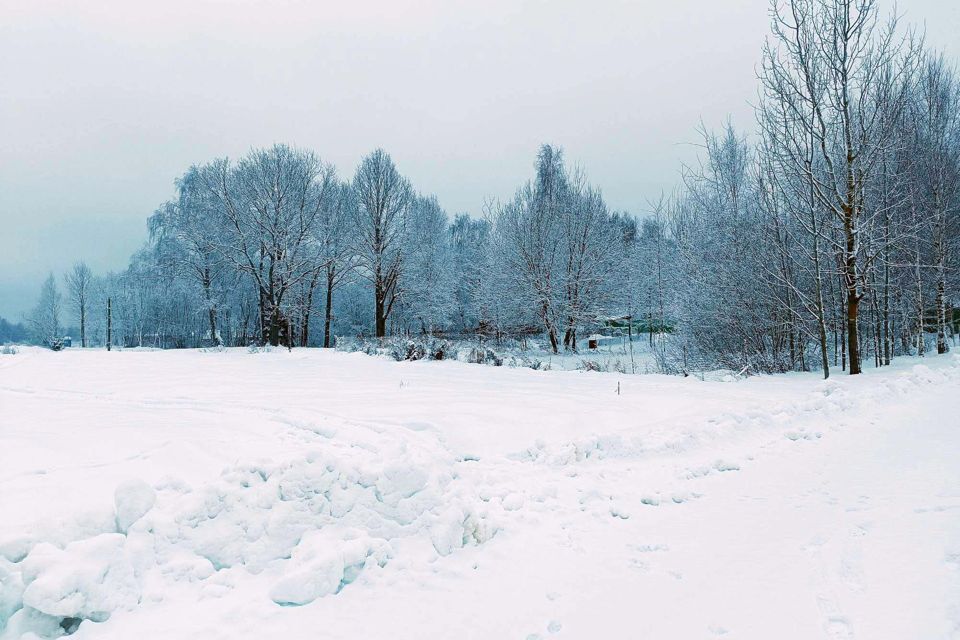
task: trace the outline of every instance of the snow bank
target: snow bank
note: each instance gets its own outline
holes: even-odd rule
[[[131,609],[139,602],[140,590],[132,560],[125,548],[126,538],[120,534],[103,534],[90,539],[74,542],[61,549],[44,542],[34,547],[20,567],[20,574],[25,588],[22,595],[23,605],[54,617],[87,619],[100,622],[107,619],[112,611],[120,608]]]
[[[391,540],[420,536],[442,555],[490,539],[496,531],[480,499],[472,496],[450,470],[449,460],[416,462],[425,453],[387,456],[355,446],[331,451],[317,451],[295,459],[238,465],[224,470],[218,481],[193,489],[173,480],[154,488],[139,480],[124,482],[115,491],[115,530],[69,542],[61,548],[49,542],[27,543],[28,553],[12,546],[9,553],[16,562],[4,558],[0,567],[0,627],[10,621],[6,639],[29,631],[42,636],[55,635],[86,620],[102,623],[115,611],[133,609],[141,602],[147,584],[162,595],[162,581],[200,583],[204,594],[223,594],[222,585],[216,584],[216,573],[236,568],[251,574],[266,574],[273,584],[266,596],[280,606],[303,605],[341,591],[368,570],[385,566],[395,553]]]
[[[304,605],[320,597],[337,593],[345,586],[355,581],[365,568],[376,566],[383,567],[393,555],[393,550],[386,540],[373,538],[358,529],[349,529],[341,535],[328,529],[307,532],[294,550],[288,570],[270,591],[270,598],[279,605]]]
[[[960,354],[949,356],[952,365],[934,369],[921,364],[879,377],[863,376],[858,380],[830,378],[819,383],[810,393],[798,400],[746,410],[725,412],[681,429],[673,425],[668,429],[654,430],[640,437],[614,433],[593,433],[570,440],[547,441],[540,439],[525,449],[511,454],[512,459],[556,466],[563,466],[609,458],[633,458],[662,453],[687,451],[717,442],[775,432],[792,441],[820,439],[823,433],[806,427],[812,415],[823,421],[832,416],[855,412],[869,405],[914,393],[928,386],[960,381]],[[740,469],[735,462],[719,461],[712,466],[691,471],[691,475],[705,475],[713,471],[719,472]]]
[[[119,485],[115,492],[115,504],[117,528],[119,532],[126,533],[132,524],[136,522],[152,508],[156,500],[156,495],[153,489],[146,483],[141,480],[132,480]]]

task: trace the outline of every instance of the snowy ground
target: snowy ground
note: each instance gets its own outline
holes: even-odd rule
[[[403,362],[321,350],[267,353],[25,351],[0,357],[0,627],[0,638],[57,636],[66,628],[77,638],[500,638],[960,639],[960,357],[913,359],[855,379],[792,375],[723,382],[650,376],[498,368],[449,362]]]

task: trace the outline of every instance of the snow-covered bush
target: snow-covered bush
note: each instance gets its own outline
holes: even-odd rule
[[[18,354],[18,350],[16,346],[12,345],[3,345],[0,349],[0,355],[14,355]]]
[[[247,352],[251,354],[266,353],[270,353],[287,351],[287,347],[275,347],[268,345],[260,345],[252,344],[247,347]],[[213,351],[214,347],[210,349],[206,349],[205,351]]]
[[[582,359],[578,366],[578,370],[585,371],[590,371],[599,372],[603,370],[603,369],[600,363],[596,361],[586,359]]]
[[[221,353],[226,351],[226,348],[221,344],[216,345],[212,345],[201,349],[201,352],[208,353]]]
[[[502,366],[504,363],[504,359],[490,348],[476,347],[469,351],[467,358],[467,362],[478,364],[490,364],[494,366]]]
[[[380,340],[358,340],[338,339],[336,349],[347,352],[360,352],[369,355],[387,356],[397,361],[412,361],[425,359],[434,360],[442,360],[447,359],[452,355],[451,344],[446,340],[427,337],[415,339],[398,337]]]
[[[426,348],[423,343],[411,340],[408,340],[402,343],[395,342],[390,345],[390,353],[394,360],[399,361],[403,361],[408,360],[412,361],[424,359],[426,355]]]

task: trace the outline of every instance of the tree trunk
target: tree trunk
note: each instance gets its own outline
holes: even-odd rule
[[[825,314],[825,307],[823,295],[823,286],[819,258],[819,244],[815,236],[814,243],[815,277],[815,300],[816,316],[818,328],[819,345],[821,354],[821,363],[824,379],[828,379],[830,374],[829,366],[829,356],[827,342],[827,336]]]
[[[946,333],[946,325],[947,321],[946,310],[945,281],[945,267],[944,252],[941,247],[938,258],[937,271],[936,296],[937,345],[937,354],[946,354],[949,350]]]
[[[883,359],[885,365],[890,365],[892,354],[892,336],[890,316],[890,298],[889,294],[890,278],[889,260],[887,260],[884,269],[884,297],[883,320]]]
[[[86,332],[86,307],[85,303],[80,303],[80,327],[81,347],[85,348],[87,347]]]
[[[559,351],[559,345],[557,335],[555,330],[551,326],[548,329],[548,335],[551,346],[552,352],[556,355]]]
[[[848,179],[848,190],[847,201],[844,206],[844,231],[845,239],[843,267],[843,274],[846,291],[847,323],[847,343],[849,362],[849,375],[855,375],[861,373],[859,326],[858,322],[860,297],[857,276],[858,267],[857,262],[858,244],[856,222],[856,212],[857,202],[853,179],[851,175]],[[848,151],[848,166],[852,165],[851,155]]]
[[[386,334],[385,302],[378,291],[375,303],[375,337],[380,338],[384,338]]]
[[[268,339],[270,345],[275,347],[280,345],[282,322],[280,311],[276,305],[271,305],[271,309],[269,321]]]
[[[324,335],[323,348],[331,348],[331,338],[330,333],[332,317],[332,304],[333,288],[335,275],[335,271],[327,270],[326,302],[324,324]]]
[[[841,344],[840,353],[841,351],[841,370],[846,371],[847,369],[847,333],[844,327],[846,323],[846,311],[843,305],[842,294],[840,294],[840,314],[841,316],[838,328],[838,333],[840,334]]]
[[[925,356],[925,344],[924,335],[925,331],[924,320],[923,286],[920,267],[920,252],[918,246],[917,253],[915,270],[916,274],[917,294],[917,356]]]
[[[568,327],[565,332],[563,342],[564,348],[574,352],[577,352],[576,332],[574,321],[572,318],[568,320]]]
[[[210,338],[213,344],[219,346],[221,342],[218,335],[217,324],[217,317],[216,308],[213,302],[211,292],[211,278],[209,269],[205,269],[203,275],[203,279],[202,283],[203,287],[204,295],[208,308],[208,318],[210,334]]]
[[[309,327],[310,311],[312,304],[313,291],[311,290],[309,294],[308,293],[307,303],[304,309],[303,314],[300,335],[300,346],[307,347],[309,340]]]
[[[559,345],[557,333],[551,321],[550,316],[548,303],[544,302],[541,306],[540,316],[546,330],[553,354],[557,354],[559,351]]]
[[[218,333],[217,326],[216,311],[214,307],[210,306],[208,309],[208,316],[210,335],[214,345],[219,346],[221,343]]]
[[[854,375],[861,373],[861,369],[858,326],[859,305],[860,301],[855,289],[849,289],[847,297],[847,342],[849,362],[849,374]]]

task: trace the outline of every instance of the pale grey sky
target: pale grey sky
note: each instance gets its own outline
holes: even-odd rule
[[[729,115],[740,128],[751,129],[756,67],[767,28],[767,0],[603,0],[570,2],[538,0],[422,1],[166,0],[162,2],[76,0],[0,0],[0,315],[14,320],[33,304],[42,278],[51,270],[59,275],[76,260],[84,259],[97,271],[121,269],[146,237],[145,218],[173,192],[173,180],[191,164],[277,142],[311,147],[348,177],[363,154],[382,145],[419,190],[437,194],[447,211],[479,214],[485,197],[507,197],[531,174],[535,151],[542,141],[558,144],[602,187],[611,207],[642,214],[652,198],[676,184],[680,163],[693,157],[694,130],[700,119],[713,128]],[[960,55],[960,3],[956,0],[901,0],[897,6],[908,22],[926,25],[929,44]]]

